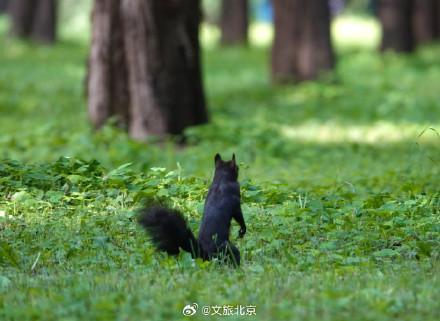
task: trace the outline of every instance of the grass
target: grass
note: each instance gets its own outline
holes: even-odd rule
[[[320,320],[436,320],[440,310],[439,235],[440,113],[438,84],[440,80],[439,47],[434,45],[408,56],[374,53],[374,36],[364,44],[347,40],[348,36],[335,31],[339,62],[335,73],[322,81],[273,88],[268,77],[269,50],[265,42],[249,48],[218,49],[212,41],[204,51],[205,80],[211,116],[211,124],[188,130],[189,146],[177,150],[171,142],[162,147],[136,143],[110,125],[95,133],[88,125],[83,88],[84,67],[87,50],[85,42],[64,36],[58,46],[47,48],[1,38],[0,44],[0,159],[0,223],[0,320],[161,320],[188,319],[182,315],[183,306],[196,302],[199,306],[256,305],[256,316],[203,316],[200,309],[191,319]],[[244,213],[249,233],[241,240],[236,239],[237,227],[233,226],[232,237],[242,253],[243,266],[237,270],[191,259],[184,253],[176,259],[154,251],[134,220],[136,210],[145,198],[160,198],[184,211],[193,229],[197,229],[213,166],[213,155],[220,151],[225,157],[235,152],[239,159]],[[373,22],[362,20],[361,29],[369,35],[377,30]],[[334,30],[357,22],[351,18],[339,21]],[[0,33],[5,34],[6,22],[0,19]]]

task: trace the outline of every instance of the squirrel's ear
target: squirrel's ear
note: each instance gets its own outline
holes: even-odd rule
[[[222,159],[219,153],[218,152],[215,156],[215,165],[217,166],[218,163],[222,161]]]
[[[232,163],[234,167],[236,166],[236,162],[235,153],[233,153],[232,158]]]

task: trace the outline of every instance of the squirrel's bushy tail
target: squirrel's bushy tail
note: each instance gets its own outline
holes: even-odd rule
[[[155,247],[159,250],[164,251],[171,255],[178,255],[180,247],[185,251],[191,253],[193,257],[200,257],[200,248],[197,240],[188,226],[182,214],[177,210],[156,206],[143,209],[139,212],[138,222],[146,231],[150,237]]]

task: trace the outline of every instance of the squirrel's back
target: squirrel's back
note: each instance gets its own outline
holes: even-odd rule
[[[235,163],[235,158],[230,161],[222,161],[219,155],[215,160],[215,174],[205,202],[203,218],[199,231],[199,243],[202,249],[208,253],[214,252],[220,246],[229,240],[230,228],[233,215],[240,207],[240,187],[237,180],[238,176],[238,168]]]

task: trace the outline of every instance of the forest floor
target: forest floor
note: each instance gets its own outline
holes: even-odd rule
[[[87,50],[85,41],[64,39],[52,49],[5,39],[5,22],[0,20],[0,157],[0,243],[0,320],[174,320],[183,318],[182,309],[187,304],[198,303],[199,311],[189,319],[252,320],[437,320],[440,312],[440,66],[440,46],[424,47],[413,55],[377,54],[372,37],[359,46],[355,36],[337,30],[338,65],[335,73],[315,82],[276,87],[269,82],[269,47],[264,43],[246,48],[221,49],[208,42],[204,51],[204,72],[211,119],[210,124],[187,130],[188,146],[177,149],[171,141],[160,147],[133,142],[123,133],[109,125],[99,132],[92,131],[87,120],[83,83]],[[159,197],[184,211],[194,231],[198,228],[204,200],[213,171],[213,156],[217,151],[227,158],[235,151],[239,162],[243,209],[249,231],[244,239],[237,239],[238,228],[233,224],[232,239],[241,251],[243,265],[236,270],[210,262],[193,261],[186,253],[174,258],[154,251],[145,234],[135,223],[135,215],[144,198]],[[254,307],[256,316],[225,316],[228,310]],[[203,312],[216,312],[218,307],[223,316],[204,316]]]

